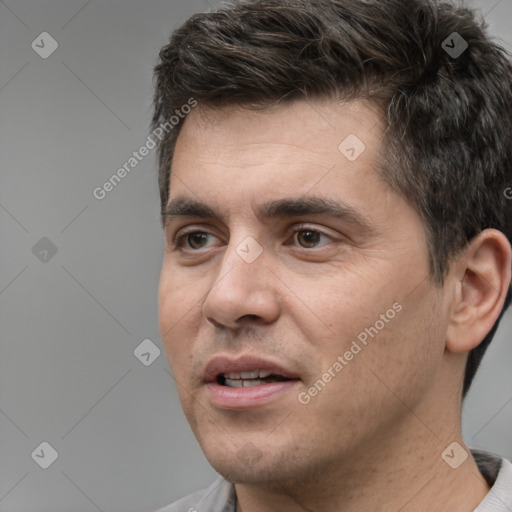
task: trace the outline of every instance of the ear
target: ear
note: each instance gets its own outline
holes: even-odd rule
[[[455,288],[452,311],[447,332],[446,349],[453,353],[468,352],[480,344],[495,323],[502,309],[511,279],[512,255],[511,245],[503,233],[494,229],[486,229],[473,238],[457,261],[453,263],[450,273],[454,282]]]

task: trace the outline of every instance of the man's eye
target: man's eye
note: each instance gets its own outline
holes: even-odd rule
[[[209,237],[213,237],[210,233],[198,231],[193,232],[185,233],[176,237],[176,244],[178,248],[185,249],[198,250],[203,249],[208,247]]]
[[[207,232],[199,231],[193,231],[176,236],[175,241],[176,247],[180,249],[196,251],[210,247],[215,243],[216,237]],[[311,249],[329,244],[333,241],[331,237],[317,230],[308,228],[302,228],[293,231],[293,243],[298,245],[303,248],[307,249]]]
[[[309,249],[328,244],[332,242],[332,240],[330,237],[319,231],[311,229],[303,229],[294,231],[294,239],[301,247]],[[325,243],[321,244],[322,237],[328,241]]]

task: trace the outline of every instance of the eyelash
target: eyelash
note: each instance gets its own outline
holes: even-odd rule
[[[191,228],[190,230],[182,232],[178,232],[174,237],[173,242],[177,250],[181,251],[185,251],[198,252],[202,249],[185,249],[184,246],[187,241],[187,237],[194,234],[200,234],[213,235],[207,231]],[[332,240],[334,238],[321,230],[305,225],[300,225],[290,233],[294,239],[296,234],[306,231],[317,233]],[[316,248],[310,249],[302,247],[300,248],[311,251]]]

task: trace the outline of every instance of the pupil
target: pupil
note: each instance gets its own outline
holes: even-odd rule
[[[312,247],[318,243],[320,234],[318,232],[305,230],[307,231],[301,231],[299,234],[299,242],[304,246],[308,247]]]
[[[190,246],[197,249],[197,248],[201,248],[202,244],[206,242],[206,238],[207,238],[206,234],[202,233],[193,233],[188,236],[188,241]]]

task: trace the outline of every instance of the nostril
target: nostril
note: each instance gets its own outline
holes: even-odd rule
[[[215,327],[219,328],[223,328],[224,327],[221,323],[210,317],[206,317],[206,320],[210,323]]]
[[[251,321],[252,322],[259,321],[262,319],[257,315],[252,314],[248,314],[243,316],[238,320],[239,322],[245,320]]]

